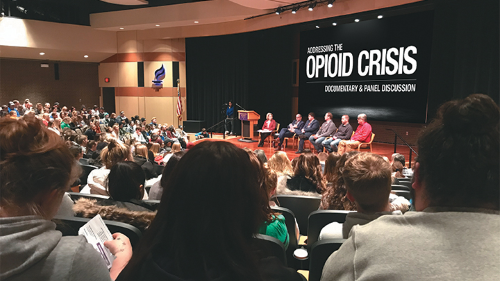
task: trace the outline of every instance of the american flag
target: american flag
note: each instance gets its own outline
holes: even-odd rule
[[[177,79],[177,88],[178,92],[177,107],[177,116],[180,122],[182,119],[182,104],[180,92],[180,81],[181,80]]]

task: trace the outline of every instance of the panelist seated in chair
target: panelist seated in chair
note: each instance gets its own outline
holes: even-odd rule
[[[273,118],[273,114],[271,113],[267,113],[266,117],[266,121],[264,123],[262,128],[260,132],[260,140],[258,144],[258,147],[262,147],[265,139],[270,135],[271,135],[272,131],[276,129],[276,123],[274,119]],[[261,132],[264,131],[266,132]]]
[[[355,204],[357,212],[348,213],[343,224],[333,222],[325,226],[321,231],[319,239],[348,238],[351,228],[355,225],[364,225],[374,220],[383,215],[402,215],[401,210],[394,210],[389,198],[391,190],[391,166],[381,156],[370,153],[358,153],[346,161],[342,172],[342,176],[347,190],[346,198]]]
[[[325,121],[321,126],[317,133],[310,136],[309,140],[319,154],[323,149],[322,143],[326,138],[332,136],[336,129],[337,129],[336,126],[332,120],[333,114],[329,112],[325,114]]]
[[[297,113],[296,118],[296,119],[285,128],[283,128],[280,130],[278,138],[279,140],[278,144],[275,150],[277,151],[282,149],[283,142],[285,138],[293,137],[296,133],[296,130],[300,130],[304,127],[305,123],[302,119],[302,115]]]
[[[325,139],[322,143],[323,147],[329,152],[337,152],[338,150],[338,144],[343,140],[348,140],[351,138],[353,130],[351,125],[349,123],[349,116],[347,115],[343,115],[341,119],[341,124],[338,129],[338,131],[330,138]]]
[[[315,114],[311,111],[308,115],[308,120],[305,124],[303,128],[301,130],[297,129],[295,130],[296,134],[299,138],[299,144],[298,151],[294,152],[297,154],[303,153],[304,141],[307,139],[312,135],[319,131],[319,123],[320,122],[315,119]]]
[[[343,140],[339,142],[338,149],[338,153],[342,155],[342,154],[358,147],[360,143],[365,143],[370,142],[372,133],[372,129],[371,125],[367,122],[367,118],[366,114],[361,113],[363,114],[359,114],[357,120],[359,124],[356,131],[350,140]]]

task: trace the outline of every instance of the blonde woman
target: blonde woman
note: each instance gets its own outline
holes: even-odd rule
[[[168,162],[171,156],[175,153],[181,151],[181,147],[180,143],[174,143],[172,146],[172,147],[171,151],[167,152],[163,155],[163,160],[164,165]]]

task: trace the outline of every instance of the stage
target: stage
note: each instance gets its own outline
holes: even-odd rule
[[[241,138],[240,136],[227,136],[224,140],[222,134],[215,134],[214,132],[212,140],[221,141],[226,141],[232,143],[237,146],[241,148],[248,148],[252,150],[261,149],[265,152],[266,156],[269,158],[275,153],[274,148],[270,147],[267,139],[263,147],[258,147],[258,142],[241,142],[237,140]],[[373,142],[372,145],[373,153],[388,157],[389,159],[394,152],[394,144],[379,143]],[[297,150],[298,142],[294,148],[291,139],[290,139],[287,147],[282,150],[287,153],[287,155],[290,160],[300,155],[301,154],[294,154]],[[409,154],[410,150],[407,146],[403,145],[398,145],[396,151],[404,155],[406,160],[406,165],[408,168]],[[304,145],[306,149],[312,146],[308,140],[307,140]],[[412,153],[412,166],[414,166],[416,154]],[[413,147],[414,150],[418,152],[417,147]],[[361,150],[365,152],[370,150],[364,149]],[[253,140],[258,140],[255,136]]]

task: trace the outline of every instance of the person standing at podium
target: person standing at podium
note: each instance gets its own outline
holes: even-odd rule
[[[258,144],[258,147],[262,147],[265,139],[269,136],[276,127],[276,123],[274,119],[273,118],[273,114],[271,113],[267,113],[266,118],[266,120],[262,128],[263,131],[265,130],[266,132],[260,132],[260,140]]]
[[[227,105],[228,105],[227,109],[226,110],[225,129],[225,134],[233,134],[234,124],[234,117],[235,111],[234,113],[234,108],[231,101],[229,101]]]

